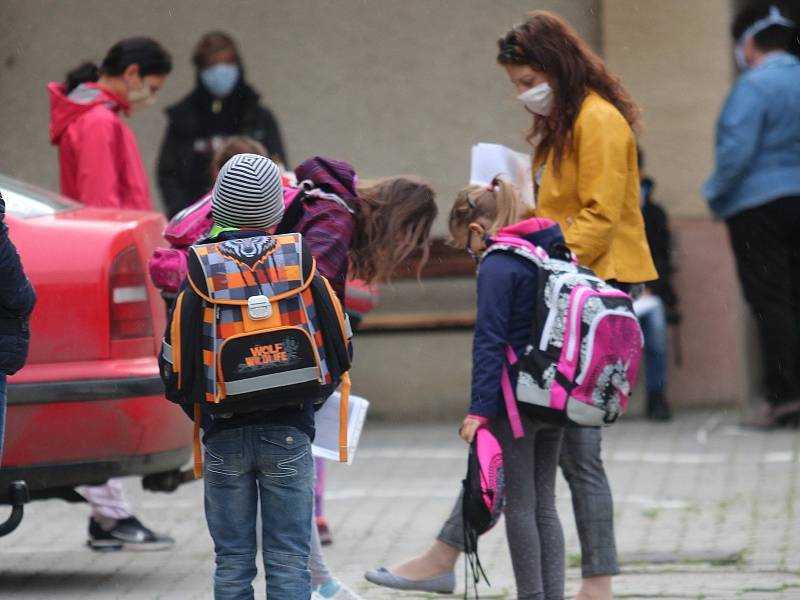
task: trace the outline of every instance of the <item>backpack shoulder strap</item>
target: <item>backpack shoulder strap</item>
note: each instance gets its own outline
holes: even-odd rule
[[[296,227],[303,215],[304,201],[307,194],[305,186],[301,186],[297,188],[284,188],[284,214],[275,231],[276,234],[282,234],[295,231]]]
[[[199,245],[190,245],[187,258],[188,268],[187,277],[190,288],[194,290],[199,296],[207,301],[210,301],[210,291],[208,288],[207,280],[203,263],[198,254]]]
[[[301,257],[301,267],[303,275],[303,279],[307,280],[316,274],[316,261],[308,245],[302,237],[302,235],[298,233],[297,235],[300,241]]]
[[[538,267],[543,267],[549,256],[544,249],[516,236],[500,236],[492,239],[492,243],[482,257],[484,258],[494,252],[501,252],[510,253],[521,257],[533,263]]]

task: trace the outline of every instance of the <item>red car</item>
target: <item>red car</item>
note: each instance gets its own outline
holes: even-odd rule
[[[32,316],[30,352],[26,367],[8,379],[5,443],[0,474],[0,502],[9,502],[9,482],[25,480],[33,498],[74,497],[74,486],[102,482],[110,477],[177,472],[191,456],[191,423],[179,408],[164,399],[156,358],[165,322],[165,304],[147,276],[147,261],[155,246],[163,243],[164,217],[155,213],[85,207],[58,195],[0,175],[0,190],[5,201],[10,235],[21,256],[23,265],[37,292],[38,301]]]

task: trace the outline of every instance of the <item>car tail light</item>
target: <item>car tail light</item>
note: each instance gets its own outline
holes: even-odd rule
[[[153,328],[148,296],[144,267],[135,247],[130,247],[118,254],[112,264],[110,272],[110,324],[111,340],[117,340],[148,337],[153,336]]]

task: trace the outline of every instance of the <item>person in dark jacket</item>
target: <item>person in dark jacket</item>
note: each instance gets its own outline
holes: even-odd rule
[[[23,366],[27,357],[29,334],[29,318],[36,301],[35,292],[25,273],[15,247],[9,236],[8,228],[4,221],[5,213],[5,202],[0,194],[0,464],[2,464],[2,455],[5,421],[6,397],[6,376],[14,373]]]
[[[644,334],[645,368],[647,397],[646,414],[649,419],[657,421],[667,421],[671,419],[671,410],[666,397],[667,345],[667,324],[677,325],[681,319],[678,307],[678,297],[672,282],[672,275],[675,270],[672,259],[673,251],[673,239],[670,231],[667,213],[653,198],[655,183],[652,178],[644,176],[641,180],[641,205],[647,239],[658,275],[658,279],[646,283],[642,297],[633,304]],[[644,163],[644,153],[639,148],[639,165],[642,170]]]
[[[667,315],[667,320],[671,325],[679,322],[681,318],[678,306],[679,300],[672,281],[672,276],[675,271],[675,267],[673,263],[673,239],[670,229],[668,216],[664,208],[653,200],[653,191],[655,187],[655,183],[651,177],[643,177],[641,182],[642,204],[642,210],[647,238],[653,260],[659,276],[657,280],[645,284],[646,289],[656,295],[663,301]]]
[[[157,163],[157,178],[167,214],[171,217],[209,191],[212,184],[211,163],[214,155],[228,137],[239,135],[251,137],[263,145],[276,163],[287,165],[287,158],[277,121],[271,111],[260,103],[260,95],[246,82],[240,53],[233,39],[226,33],[215,31],[204,35],[195,48],[192,60],[197,72],[196,86],[186,97],[167,109],[168,126]]]

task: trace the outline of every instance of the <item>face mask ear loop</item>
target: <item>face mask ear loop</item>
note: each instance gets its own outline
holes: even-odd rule
[[[745,30],[740,36],[735,47],[735,53],[737,65],[745,71],[748,67],[744,54],[744,45],[748,39],[754,37],[763,31],[775,25],[791,28],[796,28],[797,26],[794,21],[783,16],[777,6],[772,5],[769,9],[769,14],[765,17],[756,21],[748,27]]]

